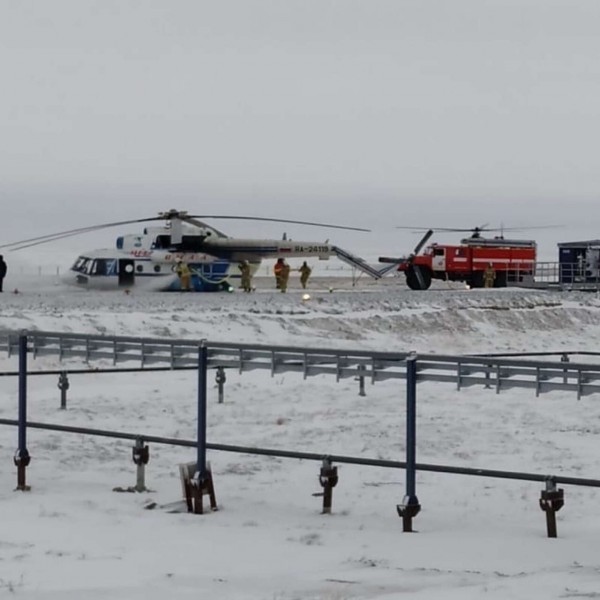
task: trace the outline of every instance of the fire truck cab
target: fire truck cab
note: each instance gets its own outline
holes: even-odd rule
[[[511,240],[500,237],[490,239],[476,236],[461,240],[460,245],[430,244],[422,254],[410,258],[399,265],[398,270],[405,273],[407,285],[414,290],[424,290],[429,288],[433,279],[452,281],[463,281],[470,287],[484,287],[484,271],[490,264],[495,272],[494,287],[505,287],[510,282],[520,282],[534,275],[537,249],[536,242],[532,240]]]

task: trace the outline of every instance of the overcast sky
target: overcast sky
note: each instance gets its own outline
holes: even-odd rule
[[[563,229],[523,233],[541,240],[542,251],[553,257],[556,241],[596,237],[600,176],[600,3],[595,0],[272,0],[11,1],[0,0],[0,204],[0,240],[7,241],[100,222],[149,216],[173,206],[196,213],[222,213],[322,220],[374,228],[374,236],[294,229],[295,238],[329,238],[367,255],[406,253],[419,237],[393,229],[397,224],[468,227],[484,223],[509,226],[564,225]],[[214,223],[233,235],[280,235],[282,227]],[[76,251],[98,245],[96,238],[68,240]],[[106,232],[103,245],[111,245],[117,232]]]

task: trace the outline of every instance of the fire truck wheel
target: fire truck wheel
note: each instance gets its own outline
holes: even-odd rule
[[[428,269],[413,265],[406,270],[406,282],[409,288],[413,290],[426,290],[430,287],[432,278],[431,271]],[[419,268],[419,273],[415,272]]]

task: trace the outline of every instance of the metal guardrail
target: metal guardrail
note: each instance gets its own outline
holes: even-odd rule
[[[576,392],[577,398],[600,392],[600,364],[515,359],[509,357],[418,354],[418,382],[440,382],[453,384],[459,389],[470,386],[482,386],[499,392],[514,388],[533,389],[537,395],[552,391]],[[290,372],[300,373],[304,378],[319,375],[329,375],[339,379],[361,377],[374,383],[390,379],[406,380],[406,358],[410,353],[392,353],[355,350],[211,342],[203,340],[208,352],[208,368],[236,369],[241,373],[253,370],[266,370],[273,375]],[[198,349],[201,341],[129,337],[121,337],[37,331],[0,333],[0,348],[10,356],[18,354],[18,340],[20,335],[27,335],[28,352],[34,357],[53,356],[62,360],[107,361],[115,365],[136,361],[142,368],[160,364],[172,369],[198,366]]]
[[[515,374],[525,376],[535,373],[536,393],[541,393],[544,384],[550,389],[560,389],[560,383],[548,383],[549,379],[562,375],[564,388],[569,390],[569,371],[578,373],[577,396],[593,388],[583,388],[583,367],[593,377],[600,375],[600,366],[596,366],[549,363],[537,363],[534,370],[527,363],[489,357],[423,356],[401,354],[285,347],[224,344],[212,344],[212,359],[222,371],[224,360],[230,359],[242,372],[251,368],[270,368],[272,372],[302,369],[304,377],[318,373],[334,373],[338,379],[346,374],[345,370],[357,370],[362,383],[365,373],[369,368],[374,382],[376,375],[406,379],[406,462],[389,462],[386,466],[406,469],[406,491],[401,504],[396,505],[397,513],[403,519],[403,532],[412,532],[412,521],[422,509],[416,494],[416,473],[418,469],[459,473],[458,467],[417,464],[416,459],[416,393],[418,381],[456,381],[458,388],[481,381],[481,371],[487,383],[496,376],[496,391],[500,392],[502,379]],[[84,429],[52,424],[33,423],[27,421],[27,397],[28,355],[80,356],[83,351],[87,360],[112,356],[114,363],[141,358],[143,364],[148,354],[153,357],[159,352],[162,361],[181,359],[191,361],[194,352],[198,375],[196,462],[179,466],[188,512],[203,514],[203,497],[209,495],[211,509],[217,510],[211,469],[206,460],[207,448],[265,455],[323,460],[318,480],[323,488],[323,513],[331,512],[332,492],[338,481],[337,467],[332,465],[333,457],[282,450],[207,444],[207,376],[211,344],[205,340],[195,342],[186,340],[168,341],[158,339],[93,336],[47,332],[19,332],[5,335],[4,342],[9,355],[16,352],[19,360],[18,420],[0,420],[3,424],[16,426],[18,430],[18,447],[13,457],[17,472],[17,491],[28,491],[27,472],[31,459],[27,446],[27,432],[30,427],[83,434]],[[556,513],[564,506],[564,490],[557,488],[557,477],[543,475],[545,484],[539,503],[546,516],[548,537],[556,537]],[[144,468],[149,459],[149,451],[141,436],[136,436],[132,458],[137,467],[136,488],[120,488],[116,491],[146,491]],[[538,480],[541,476],[536,474],[474,469],[460,469],[465,474],[506,478]],[[87,434],[129,439],[133,434],[86,429]],[[338,461],[361,464],[373,463],[373,459],[337,456]],[[518,378],[511,379],[511,385],[530,387],[531,381]],[[597,480],[579,480],[580,485],[599,485]],[[68,388],[68,382],[58,382],[61,393]],[[168,443],[167,438],[153,438],[156,443]],[[455,367],[456,376],[442,373]],[[429,371],[438,371],[433,377]]]
[[[335,463],[398,469],[406,469],[406,462],[355,456],[294,451],[272,448],[264,448],[206,442],[207,450],[273,457],[320,461],[327,460]],[[600,480],[596,479],[558,475],[549,476],[548,474],[499,470],[423,463],[416,463],[416,469],[420,471],[526,481],[546,482],[551,476],[555,483],[600,488]],[[27,428],[66,433],[70,433],[134,441],[192,448],[197,447],[197,441],[145,434],[72,426],[53,423],[27,422]],[[18,421],[10,419],[0,418],[0,425],[11,426],[18,426]]]
[[[208,349],[208,368],[222,367],[245,372],[258,369],[270,371],[272,375],[288,372],[297,372],[306,377],[324,374],[334,375],[338,379],[360,376],[379,381],[389,378],[405,378],[403,364],[408,353],[380,353],[376,352],[263,345],[210,342],[203,340]],[[80,334],[68,334],[53,332],[28,331],[0,334],[0,350],[4,349],[10,356],[18,354],[18,336],[28,335],[28,351],[33,357],[54,356],[61,360],[78,359],[86,362],[104,360],[116,365],[133,361],[144,367],[164,365],[170,368],[197,368],[199,341],[179,339],[173,340],[133,337],[114,337]]]

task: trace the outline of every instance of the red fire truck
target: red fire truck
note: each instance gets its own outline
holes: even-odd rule
[[[505,287],[510,282],[521,282],[529,278],[533,278],[536,260],[536,242],[532,240],[512,240],[501,237],[483,238],[477,233],[471,237],[461,240],[460,245],[432,244],[427,247],[422,255],[415,253],[404,260],[400,259],[380,258],[381,262],[399,262],[398,270],[405,273],[407,285],[414,290],[425,290],[429,288],[433,279],[452,281],[463,281],[471,287],[484,287],[484,271],[491,264],[495,272],[494,287]]]

